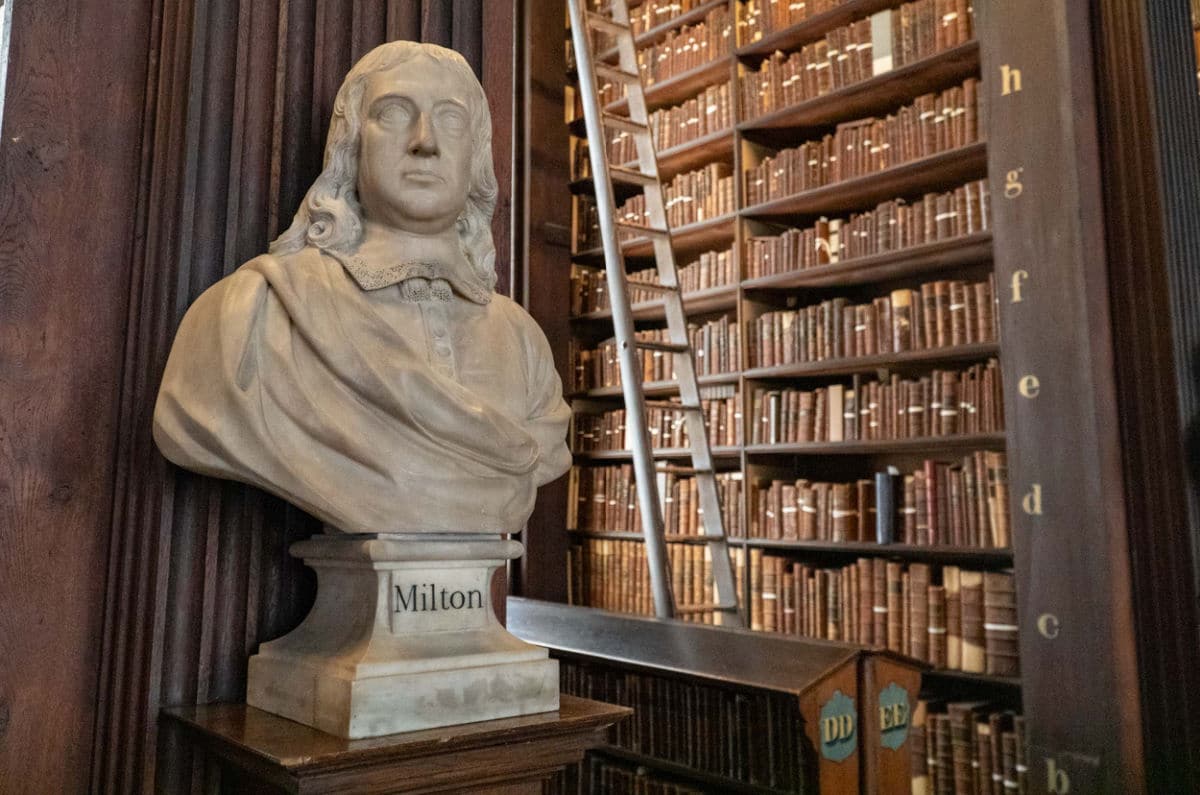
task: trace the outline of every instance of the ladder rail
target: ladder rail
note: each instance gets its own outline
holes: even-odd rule
[[[740,603],[726,539],[713,458],[701,407],[701,398],[673,248],[647,106],[629,20],[627,0],[610,0],[612,18],[603,18],[582,8],[585,0],[568,0],[573,46],[575,50],[587,138],[594,143],[588,147],[618,355],[642,526],[656,616],[667,618],[707,611],[722,613],[722,625],[741,626]],[[718,604],[678,606],[672,593],[664,524],[655,461],[647,426],[639,350],[649,349],[670,356],[688,433],[703,535],[706,541]],[[613,177],[629,181],[636,173],[645,200],[646,234],[653,240],[658,286],[662,293],[668,330],[667,343],[639,343],[635,333],[619,231],[632,226],[617,220]],[[629,117],[615,117],[604,112],[599,100],[598,81],[601,74],[625,83]],[[639,171],[609,163],[606,133],[611,128],[634,137]],[[598,65],[592,50],[592,28],[616,35],[617,66]]]
[[[640,373],[634,370],[634,324],[627,298],[623,259],[614,218],[615,197],[608,169],[605,131],[602,125],[590,34],[580,0],[568,0],[573,44],[576,54],[587,135],[594,144],[588,147],[591,164],[602,243],[606,260],[606,274],[616,339],[619,350],[618,361],[627,406],[626,417],[627,428],[633,439],[633,462],[655,613],[660,617],[673,618],[675,613],[665,536],[659,530],[663,524],[656,486],[656,477],[644,413],[636,409],[644,402]]]

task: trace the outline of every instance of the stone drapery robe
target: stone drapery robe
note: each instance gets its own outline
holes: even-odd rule
[[[397,300],[405,284],[383,284],[381,289],[363,289],[351,273],[353,265],[310,247],[289,256],[259,256],[204,292],[183,318],[167,364],[154,415],[154,438],[164,454],[178,465],[213,476],[247,482],[281,496],[341,531],[363,533],[508,533],[520,531],[532,510],[536,487],[564,473],[571,463],[565,440],[569,412],[544,334],[523,309],[506,297],[472,288],[468,279],[448,279],[455,292],[420,290],[421,300]]]

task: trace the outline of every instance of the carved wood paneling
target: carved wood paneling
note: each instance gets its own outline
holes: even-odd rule
[[[0,792],[79,792],[87,788],[96,705],[94,691],[103,623],[104,563],[108,550],[129,260],[133,237],[129,223],[137,200],[141,110],[146,69],[145,32],[150,21],[149,2],[40,0],[15,3],[0,153]]]
[[[319,167],[333,97],[352,60],[382,41],[399,36],[460,46],[478,73],[483,66],[483,0],[449,3],[351,0],[157,0],[151,29],[136,239],[130,286],[111,545],[92,789],[105,792],[182,791],[198,780],[191,758],[167,736],[156,750],[159,707],[243,699],[247,659],[261,642],[289,632],[311,607],[315,578],[286,552],[289,544],[320,529],[314,520],[283,502],[247,486],[196,476],[164,461],[149,433],[156,390],[175,330],[185,310],[204,289],[258,253],[285,227]],[[495,57],[484,74],[485,84],[504,86],[512,58]],[[503,49],[506,40],[499,33],[493,46]]]

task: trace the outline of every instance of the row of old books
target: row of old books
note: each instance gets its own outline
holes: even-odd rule
[[[944,193],[929,193],[910,203],[900,199],[883,202],[871,211],[853,214],[847,219],[821,219],[805,229],[789,229],[777,235],[751,236],[746,242],[746,279],[797,271],[953,239],[982,232],[991,228],[987,180],[977,180]]]
[[[645,0],[641,3],[633,6],[629,10],[630,24],[635,37],[655,28],[665,25],[673,19],[691,11],[709,0]],[[608,4],[607,0],[599,0],[600,5],[607,10]]]
[[[677,105],[654,111],[649,119],[656,151],[661,154],[665,150],[696,140],[717,132],[730,129],[733,123],[733,100],[730,81],[707,87],[697,95]],[[606,142],[610,164],[634,163],[638,156],[633,135],[625,131],[610,135]]]
[[[579,661],[567,658],[560,661],[560,679],[563,693],[634,708],[633,716],[616,724],[609,732],[610,743],[641,756],[650,757],[773,792],[807,792],[804,764],[805,759],[803,727],[795,697],[783,693],[716,686],[698,680],[609,666],[598,660]]]
[[[570,603],[630,614],[652,616],[654,612],[645,544],[641,541],[592,538],[581,538],[568,547],[568,595]],[[692,543],[667,543],[668,562],[675,602],[679,607],[712,605],[717,603],[712,566],[712,551],[708,545]],[[722,616],[718,612],[686,612],[680,618],[694,623],[721,624]],[[744,555],[744,550],[734,549],[733,556]]]
[[[738,23],[740,44],[744,45],[752,43],[772,34],[777,33],[817,15],[830,11],[849,0],[747,0],[742,5],[742,13]]]
[[[998,432],[1004,429],[999,364],[994,358],[983,364],[977,364],[963,370],[934,370],[930,375],[906,380],[895,374],[885,380],[866,380],[854,375],[852,385],[835,384],[810,390],[754,388],[749,415],[751,445],[908,439]]]
[[[736,319],[724,315],[700,325],[688,324],[689,341],[694,354],[695,370],[698,375],[714,375],[740,371],[740,333]],[[573,339],[568,347],[568,357],[573,377],[569,388],[574,392],[581,392],[600,387],[620,386],[621,382],[616,340],[607,340],[594,349],[581,348]],[[675,380],[674,353],[643,350],[638,351],[642,364],[643,381],[651,382]],[[635,332],[637,339],[647,342],[668,342],[666,329],[651,329]]]
[[[569,472],[567,526],[572,529],[585,532],[641,532],[642,528],[632,464],[604,466],[575,466]],[[697,482],[694,477],[661,471],[656,477],[666,535],[691,537],[703,534]],[[742,537],[744,533],[741,521],[742,472],[718,472],[716,480],[725,531],[730,537]]]
[[[751,629],[876,646],[922,660],[937,668],[1012,678],[1019,675],[1016,604],[1013,575],[1005,571],[979,571],[952,566],[897,562],[878,557],[862,558],[844,567],[818,568],[753,549],[749,550]]]
[[[677,270],[678,285],[684,295],[723,286],[731,286],[738,282],[732,248],[721,251],[708,251]],[[611,307],[605,271],[574,265],[572,269],[570,280],[571,298],[570,312],[572,316],[607,310]],[[655,267],[628,272],[627,277],[631,304],[662,300],[662,292],[639,287],[638,284],[659,284],[659,277]]]
[[[852,304],[848,299],[839,297],[797,309],[767,312],[757,318],[749,336],[749,366],[754,368],[935,349],[978,343],[994,342],[998,337],[992,278],[974,283],[941,280],[920,285],[919,289],[899,289],[864,304]]]
[[[670,32],[659,42],[638,51],[637,55],[643,86],[649,87],[683,73],[703,66],[730,54],[733,44],[733,22],[727,7],[720,7],[707,14],[702,22]]]
[[[728,164],[712,163],[698,170],[681,174],[663,185],[662,195],[669,226],[675,228],[719,217],[733,212],[735,208],[734,195],[734,181]],[[650,220],[647,215],[644,195],[638,194],[628,199],[617,211],[616,218],[618,222],[640,226],[650,226]],[[637,233],[632,230],[621,230],[626,237],[635,237]]]
[[[571,433],[572,449],[576,452],[619,451],[632,449],[632,439],[625,421],[625,409],[614,409],[594,414],[581,413],[574,416]],[[741,400],[736,385],[711,385],[701,388],[701,408],[710,445],[718,447],[740,445]],[[650,437],[652,447],[659,449],[684,448],[689,441],[684,411],[656,407],[646,408],[644,421]]]
[[[809,141],[766,158],[745,173],[746,203],[750,206],[881,171],[932,155],[953,150],[979,140],[977,118],[979,81],[971,77],[960,86],[922,96],[883,119],[868,118],[840,124],[834,132],[817,141]]]
[[[746,120],[819,97],[963,44],[972,39],[973,11],[968,0],[918,0],[858,20],[851,24],[829,31],[824,39],[808,44],[792,54],[777,52],[763,61],[758,70],[744,75],[740,82],[743,116]]]
[[[894,468],[876,473],[872,479],[835,483],[807,479],[759,481],[752,484],[750,494],[750,537],[763,539],[888,544],[897,543],[920,546],[941,545],[987,549],[1009,549],[1011,542],[1006,457],[1002,451],[976,451],[956,461],[927,460],[912,472],[901,474]]]
[[[983,701],[949,703],[921,699],[912,712],[909,735],[911,788],[912,795],[1022,795],[1033,791],[1028,779],[1028,740],[1023,716]]]
[[[574,414],[571,431],[572,449],[576,453],[631,450],[633,440],[625,421],[625,409],[616,409],[594,414]],[[718,389],[729,394],[723,397],[701,399],[701,408],[710,445],[716,447],[740,445],[740,396],[735,385],[721,385],[702,389]],[[689,443],[685,411],[653,407],[646,409],[644,421],[650,437],[651,446],[656,449],[677,449],[687,447]]]

